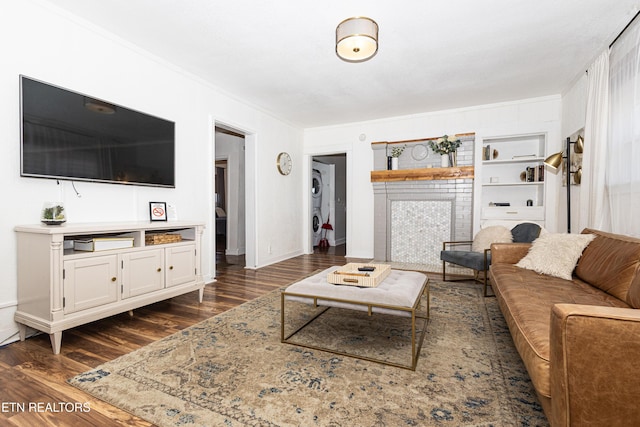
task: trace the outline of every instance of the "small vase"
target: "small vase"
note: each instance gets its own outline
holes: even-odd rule
[[[391,168],[393,170],[398,170],[399,158],[397,157],[392,157]]]
[[[449,155],[447,154],[442,154],[441,157],[441,167],[449,167]]]
[[[392,170],[392,161],[393,157],[391,156],[387,156],[387,170]]]
[[[457,152],[455,151],[448,153],[449,159],[449,165],[454,167],[457,166]]]

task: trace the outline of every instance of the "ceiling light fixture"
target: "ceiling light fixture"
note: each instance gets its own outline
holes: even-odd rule
[[[84,97],[84,107],[89,110],[96,113],[105,114],[114,114],[116,111],[116,106],[112,104],[89,97]]]
[[[343,21],[336,27],[336,54],[342,59],[348,62],[362,62],[368,60],[376,54],[378,49],[378,24],[370,18],[364,17],[353,17]]]

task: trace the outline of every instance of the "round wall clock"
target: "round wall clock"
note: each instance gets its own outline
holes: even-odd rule
[[[284,175],[288,175],[291,171],[292,167],[292,162],[291,158],[289,154],[285,152],[278,153],[277,162],[277,168],[280,174]]]

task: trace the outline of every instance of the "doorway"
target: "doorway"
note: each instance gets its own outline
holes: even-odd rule
[[[347,163],[346,153],[335,153],[337,154],[317,155],[312,157],[311,178],[311,244],[314,253],[329,253],[337,255],[346,255],[347,235]]]
[[[216,265],[236,265],[244,268],[246,264],[246,251],[245,164],[245,135],[235,130],[219,125],[215,125],[215,175],[214,179],[215,227],[215,247]]]

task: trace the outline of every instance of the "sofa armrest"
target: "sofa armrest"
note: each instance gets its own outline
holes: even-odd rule
[[[491,246],[491,264],[502,263],[515,264],[527,254],[530,247],[531,247],[531,243],[493,243]]]
[[[640,383],[636,374],[640,371],[640,310],[634,309],[567,304],[558,304],[553,307],[551,314],[550,349],[551,426],[601,426],[624,425],[632,420],[640,420]]]

